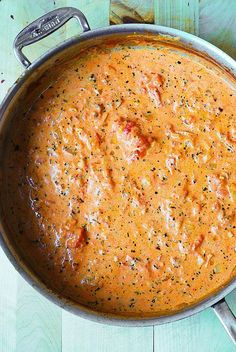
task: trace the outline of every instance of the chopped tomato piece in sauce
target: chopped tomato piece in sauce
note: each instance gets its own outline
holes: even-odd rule
[[[28,92],[24,107],[25,115],[17,114],[10,129],[5,152],[5,166],[2,191],[4,210],[15,241],[32,268],[47,285],[57,292],[95,310],[133,316],[158,315],[172,313],[198,302],[217,291],[236,275],[236,93],[235,79],[228,73],[203,57],[179,47],[177,40],[173,45],[161,39],[136,34],[86,48],[63,63],[56,63],[41,77],[42,94],[38,97],[38,89]]]

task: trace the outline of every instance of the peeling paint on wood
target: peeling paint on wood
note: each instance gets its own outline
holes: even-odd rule
[[[110,0],[110,24],[131,23],[154,23],[154,5],[153,0],[141,1],[143,0],[128,0],[130,1],[124,0],[123,1],[117,0]]]

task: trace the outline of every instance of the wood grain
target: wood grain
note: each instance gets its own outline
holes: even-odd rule
[[[1,284],[4,288],[0,295],[0,351],[6,352],[15,351],[56,351],[61,351],[61,311],[33,290],[16,272],[7,261],[6,257],[1,253],[0,277],[5,279]],[[0,99],[6,94],[6,89],[10,87],[15,80],[23,70],[17,62],[13,52],[12,44],[17,33],[35,18],[54,8],[53,2],[40,1],[40,6],[35,2],[22,1],[20,6],[14,6],[16,2],[10,7],[8,1],[0,2],[0,13],[5,18],[5,22],[0,22],[0,27],[1,33],[7,32],[7,39],[1,43],[5,59],[1,62],[0,77],[0,81],[4,80],[0,86]],[[28,51],[29,57],[38,56],[45,50],[44,46],[39,46],[34,48],[30,47]]]
[[[16,319],[16,351],[19,352],[29,351],[34,352],[61,352],[61,311],[59,308],[52,304],[32,288],[18,275],[17,282],[17,296]],[[44,0],[39,2],[27,1],[21,1],[21,6],[17,7],[20,10],[18,16],[15,16],[15,20],[20,23],[21,29],[38,17],[56,8],[56,6],[53,1],[48,1]],[[24,51],[32,62],[46,51],[55,45],[55,41],[59,41],[57,34],[27,48]],[[63,41],[66,37],[64,27],[60,31],[60,37]],[[65,1],[59,0],[58,2],[59,6],[65,6]],[[21,21],[17,21],[18,17]]]
[[[16,321],[17,281],[17,277],[18,275],[13,267],[5,255],[2,249],[0,247],[0,352],[15,352]]]
[[[200,8],[199,29],[200,27],[199,35],[204,39],[209,41],[223,50],[236,59],[236,0],[226,0],[228,1],[216,0],[212,1],[206,0],[200,0]]]
[[[199,29],[199,0],[163,0],[159,1],[155,1],[155,24],[171,27],[185,31],[194,34],[198,35]]]
[[[7,91],[22,71],[21,67],[17,63],[13,51],[13,42],[16,34],[22,27],[22,22],[20,19],[22,12],[20,8],[13,9],[13,3],[10,7],[8,1],[3,1],[5,2],[0,2],[0,18],[5,20],[0,20],[1,45],[1,50],[2,58],[0,64],[0,102],[5,95]]]
[[[220,323],[210,309],[193,317],[174,323],[161,326],[142,328],[123,328],[101,325],[84,320],[60,309],[45,299],[29,286],[16,272],[0,249],[0,352],[19,352],[23,351],[62,352],[147,352],[151,351],[162,352],[233,352],[235,349]],[[109,24],[109,0],[38,0],[1,0],[0,5],[0,14],[1,50],[2,58],[0,65],[0,101],[5,94],[7,90],[23,70],[14,57],[12,46],[15,35],[30,22],[48,11],[61,6],[75,6],[84,12],[92,28],[105,26]],[[155,0],[155,23],[170,26],[196,34],[210,41],[236,57],[236,0],[211,0]],[[25,52],[32,61],[58,43],[82,31],[76,21],[72,20],[57,32],[41,42],[27,48]],[[227,297],[232,309],[236,314],[236,290]],[[139,1],[141,7],[148,2]]]
[[[61,352],[61,309],[53,304],[36,291],[18,275],[17,282],[17,297],[16,320],[16,352],[23,352],[28,351],[33,352]]]
[[[1,249],[0,252],[0,352],[15,352],[16,348],[16,318],[17,296],[17,279],[18,275]],[[0,20],[0,32],[4,37],[4,33],[8,33],[6,40],[1,40],[1,52],[3,56],[0,65],[0,100],[4,97],[8,88],[10,87],[21,71],[19,66],[14,64],[16,63],[13,53],[12,46],[15,31],[17,31],[14,21],[10,16],[12,15],[12,7],[8,6],[7,2],[0,3],[0,13],[6,21]],[[18,11],[16,11],[16,15],[18,16]]]
[[[91,322],[74,316],[67,312],[63,312],[62,317],[62,334],[63,340],[62,348],[63,352],[87,352],[91,351],[96,352],[153,352],[153,328],[151,327],[142,328],[128,327],[114,327]]]
[[[183,352],[231,352],[235,351],[235,347],[233,343],[229,338],[218,319],[210,307],[209,309],[191,317],[177,322],[155,327],[155,333],[154,337],[155,345],[155,351],[162,352],[174,352],[178,351]]]
[[[145,1],[139,0],[111,0],[110,3],[110,25],[125,23],[154,23],[154,4],[153,0],[149,0]]]

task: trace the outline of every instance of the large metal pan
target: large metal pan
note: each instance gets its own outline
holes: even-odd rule
[[[236,62],[222,51],[202,39],[175,29],[154,25],[134,24],[117,25],[91,31],[85,16],[76,8],[67,7],[54,10],[30,24],[17,35],[14,44],[14,48],[16,56],[26,69],[10,90],[2,103],[0,110],[0,169],[2,174],[4,151],[4,144],[7,139],[9,126],[17,110],[24,100],[31,87],[32,82],[36,82],[46,70],[53,68],[54,63],[65,60],[78,53],[82,48],[103,42],[115,36],[134,35],[148,33],[154,36],[161,36],[165,38],[178,38],[178,43],[186,48],[197,50],[201,55],[207,56],[216,62],[236,78]],[[234,279],[220,290],[202,301],[179,312],[164,316],[134,318],[96,312],[68,299],[48,288],[40,277],[36,275],[30,266],[24,259],[17,246],[9,229],[7,216],[2,213],[4,199],[0,198],[0,243],[7,256],[21,275],[26,279],[29,284],[37,289],[45,296],[60,306],[80,316],[94,321],[113,325],[132,326],[144,326],[171,322],[188,317],[207,308],[212,307],[224,325],[232,339],[236,344],[236,319],[224,299],[226,295],[236,288],[236,279]],[[31,64],[27,57],[21,52],[24,47],[40,40],[55,31],[73,17],[77,19],[83,29],[83,33],[64,42],[51,50]],[[2,176],[0,182],[2,187]]]

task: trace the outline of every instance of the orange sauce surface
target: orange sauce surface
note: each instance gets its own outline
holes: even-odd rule
[[[47,284],[66,296],[97,310],[127,314],[159,314],[175,311],[202,299],[221,287],[235,275],[236,253],[236,105],[235,85],[223,71],[204,59],[168,45],[142,42],[130,45],[117,42],[85,50],[76,58],[62,66],[58,79],[51,84],[34,103],[13,134],[11,152],[8,164],[8,196],[12,214],[12,222],[17,228],[19,245],[24,250],[34,267]]]

